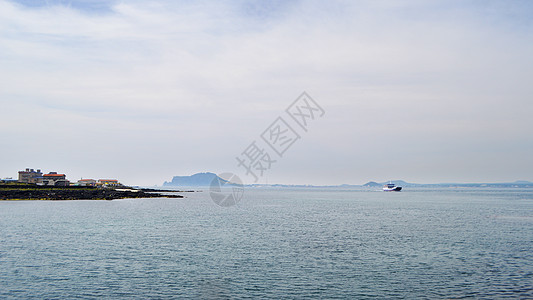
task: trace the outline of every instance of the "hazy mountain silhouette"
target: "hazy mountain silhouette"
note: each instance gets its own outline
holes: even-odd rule
[[[171,182],[164,182],[163,186],[184,186],[188,187],[203,186],[210,186],[212,181],[217,178],[222,182],[226,181],[217,176],[216,174],[208,172],[204,173],[199,173],[189,176],[174,176]]]
[[[331,187],[379,187],[392,182],[397,186],[406,187],[533,187],[533,182],[527,181],[518,181],[506,183],[443,183],[431,184],[411,183],[401,180],[393,180],[382,182],[370,181],[363,185],[354,185],[350,184],[336,185],[328,186]],[[175,187],[179,186],[184,187],[209,187],[214,179],[218,178],[220,183],[227,183],[227,181],[210,172],[206,172],[204,173],[199,173],[188,176],[174,176],[170,182],[164,182],[163,186],[170,187]],[[313,187],[313,185],[297,185],[275,184],[253,184],[249,186],[289,187]]]

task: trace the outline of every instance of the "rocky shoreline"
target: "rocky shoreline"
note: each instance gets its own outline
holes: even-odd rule
[[[85,187],[46,187],[34,185],[25,185],[18,184],[14,185],[0,185],[0,200],[108,200],[138,198],[184,198],[180,195],[174,194],[175,191],[163,191],[168,194],[163,194],[150,189],[135,189],[128,187],[107,188]]]

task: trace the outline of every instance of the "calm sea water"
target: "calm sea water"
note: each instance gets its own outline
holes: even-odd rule
[[[214,204],[207,193],[193,193],[182,199],[146,199],[107,201],[22,201],[0,202],[0,298],[47,299],[74,298],[223,298],[462,298],[533,298],[533,190],[529,189],[408,189],[400,193],[331,189],[246,189],[244,198],[237,207],[223,208]]]

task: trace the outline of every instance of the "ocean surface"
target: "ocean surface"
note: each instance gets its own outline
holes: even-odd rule
[[[89,299],[96,298],[151,299],[180,298],[213,299],[274,298],[292,299],[313,298],[335,299],[398,298],[463,299],[533,298],[533,189],[410,189],[397,193],[352,189],[287,188],[273,189],[247,188],[239,205],[221,208],[211,200],[208,191],[184,194],[185,199],[146,199],[102,201],[0,201],[0,299]]]

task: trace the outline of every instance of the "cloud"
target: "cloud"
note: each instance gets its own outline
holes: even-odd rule
[[[321,183],[359,182],[367,180],[370,175],[428,181],[451,180],[497,180],[526,179],[529,171],[517,161],[532,163],[525,153],[532,143],[529,132],[532,88],[528,81],[533,72],[531,22],[532,5],[527,2],[411,1],[283,1],[265,2],[243,1],[138,1],[58,2],[36,7],[26,2],[0,1],[0,94],[2,107],[0,124],[14,131],[4,137],[4,150],[17,158],[0,171],[13,173],[20,168],[62,164],[71,174],[80,175],[110,172],[135,184],[157,184],[173,175],[197,171],[239,171],[233,159],[273,121],[299,93],[306,89],[327,110],[327,116],[318,122],[294,149],[292,154],[273,167],[270,182]],[[31,149],[42,149],[61,154],[62,160],[45,156],[35,157]],[[477,159],[480,153],[494,165],[490,168]],[[386,156],[390,153],[398,158],[393,165],[388,164]],[[102,163],[96,166],[82,159],[87,156]],[[26,151],[14,146],[22,142]],[[472,172],[461,169],[468,164]]]

